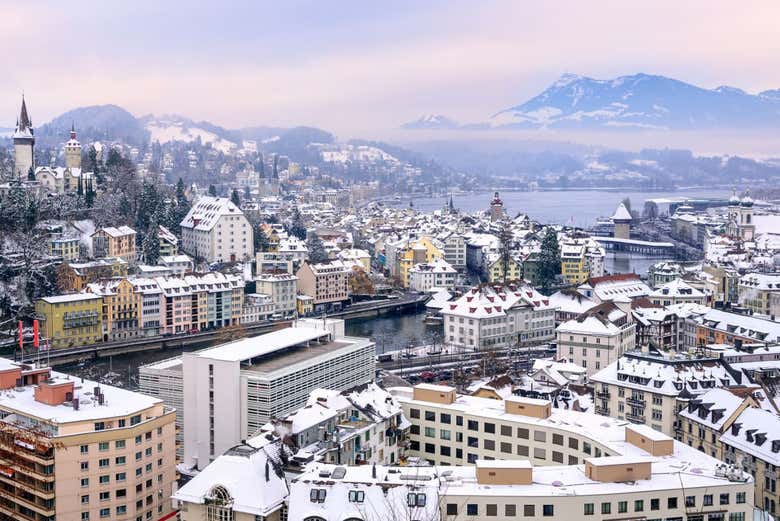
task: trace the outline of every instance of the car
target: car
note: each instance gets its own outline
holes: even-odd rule
[[[452,371],[440,371],[437,376],[439,380],[448,380],[452,379],[453,376]]]
[[[194,334],[199,333],[199,329],[197,328],[191,328],[189,331],[190,334]]]
[[[413,384],[419,382],[420,380],[419,376],[415,375],[409,375],[406,379],[408,382]]]
[[[408,359],[413,358],[417,356],[415,353],[411,353],[407,352],[402,354],[402,357]]]
[[[429,371],[424,371],[419,374],[421,379],[428,382],[433,382],[431,381],[435,380],[436,376],[433,372]]]

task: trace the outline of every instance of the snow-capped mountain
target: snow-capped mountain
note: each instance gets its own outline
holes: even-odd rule
[[[412,129],[416,130],[421,129],[453,129],[458,127],[458,123],[453,120],[442,115],[432,115],[424,115],[416,120],[403,124],[401,128],[408,129]]]
[[[738,88],[723,86],[713,89],[706,89],[667,77],[639,73],[608,80],[599,80],[572,74],[565,74],[543,92],[522,104],[504,110],[492,116],[490,122],[492,127],[584,129],[618,129],[622,128],[645,129],[675,129],[694,130],[728,128],[751,128],[780,127],[780,91],[766,91],[754,96]]]

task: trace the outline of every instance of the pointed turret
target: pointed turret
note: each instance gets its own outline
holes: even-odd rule
[[[17,126],[17,131],[21,131],[28,130],[32,133],[32,123],[29,117],[24,96],[22,96],[22,102],[19,120]]]
[[[34,133],[24,97],[22,95],[22,102],[19,116],[17,120],[16,130],[13,135],[15,158],[14,170],[17,177],[21,179],[30,179],[30,171],[35,169],[33,152],[35,140]]]

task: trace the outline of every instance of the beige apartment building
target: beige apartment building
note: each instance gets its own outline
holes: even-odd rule
[[[323,263],[313,264],[305,261],[296,272],[298,292],[313,298],[314,313],[334,308],[340,308],[341,304],[349,298],[348,285],[349,268],[341,261],[331,261]]]
[[[118,388],[99,384],[53,371],[49,368],[16,363],[0,358],[0,487],[0,520],[26,521],[161,520],[172,514],[170,497],[175,487],[175,411],[163,405],[161,400]]]
[[[709,357],[691,357],[671,352],[659,355],[635,351],[626,353],[621,358],[590,377],[594,387],[595,413],[639,424],[645,424],[669,436],[675,436],[679,411],[689,400],[714,388],[737,387],[742,384],[724,365],[720,359]]]
[[[93,256],[97,258],[120,258],[133,266],[136,262],[136,231],[127,226],[121,226],[119,227],[106,227],[98,230],[92,234]]]

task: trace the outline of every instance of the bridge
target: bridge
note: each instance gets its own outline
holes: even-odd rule
[[[253,337],[287,327],[291,324],[292,320],[282,320],[242,324],[237,328],[223,328],[195,333],[185,333],[169,336],[140,337],[118,341],[102,342],[70,348],[54,349],[39,352],[26,349],[21,359],[26,362],[33,362],[37,360],[45,360],[54,365],[63,365],[82,361],[86,359],[94,359],[138,352],[170,349],[175,350],[210,347],[240,337]],[[428,299],[428,295],[406,294],[396,299],[375,300],[352,305],[341,311],[329,314],[328,317],[336,317],[344,319],[375,316],[385,313],[395,313],[422,307]],[[13,353],[14,359],[20,359],[18,350]]]
[[[669,256],[674,254],[675,244],[668,242],[656,242],[608,237],[594,237],[594,239],[602,245],[608,251],[636,253],[641,254],[655,256]]]

